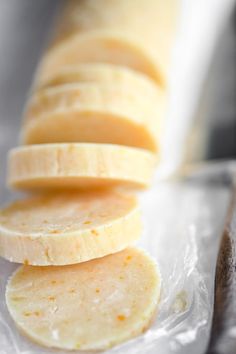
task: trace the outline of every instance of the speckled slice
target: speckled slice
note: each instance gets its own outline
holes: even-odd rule
[[[63,349],[102,350],[111,347],[140,334],[144,332],[150,324],[158,304],[160,295],[160,277],[153,261],[144,251],[134,248],[129,248],[124,251],[95,260],[79,264],[61,267],[42,267],[22,266],[14,273],[7,285],[6,298],[8,309],[18,328],[26,335],[34,341],[44,346]]]
[[[115,192],[102,191],[78,192],[73,191],[66,193],[52,194],[35,196],[15,202],[0,211],[0,255],[10,261],[33,265],[61,265],[77,263],[104,256],[121,250],[130,245],[139,238],[141,231],[140,211],[137,205],[137,201],[134,196]]]

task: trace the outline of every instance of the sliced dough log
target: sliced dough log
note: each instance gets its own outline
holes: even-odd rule
[[[75,144],[70,143],[68,144],[46,144],[26,146],[12,149],[9,155],[8,164],[8,185],[14,188],[25,189],[82,188],[88,189],[90,188],[119,186],[139,188],[149,186],[154,170],[156,159],[155,155],[145,150],[116,145],[79,143]]]
[[[69,64],[81,62],[107,62],[131,67],[148,75],[153,78],[159,83],[163,84],[166,79],[169,66],[170,54],[176,27],[176,22],[179,4],[179,0],[149,0],[148,2],[144,0],[137,0],[133,1],[121,0],[112,1],[106,0],[88,1],[90,0],[72,0],[66,2],[66,7],[59,18],[57,26],[55,30],[55,38],[51,48],[43,61],[39,74],[39,78],[46,77],[49,72],[59,67],[66,62]]]
[[[140,334],[148,327],[157,307],[160,295],[160,278],[154,263],[143,251],[133,248],[129,248],[121,252],[96,260],[79,264],[61,267],[42,267],[22,266],[14,273],[7,285],[6,298],[8,308],[11,315],[19,329],[30,338],[38,343],[48,347],[54,347],[63,349],[100,350],[113,346]]]
[[[115,85],[110,84],[106,85],[87,83],[77,83],[48,88],[42,90],[32,98],[26,111],[24,124],[22,130],[22,138],[24,143],[28,144],[47,143],[70,142],[80,142],[107,143],[130,146],[148,149],[152,151],[157,151],[160,135],[161,124],[165,109],[165,96],[162,91],[157,91],[155,98],[146,96],[139,92],[137,86],[124,84],[123,83]]]
[[[0,212],[0,255],[10,261],[34,265],[62,265],[83,262],[122,250],[140,237],[141,229],[140,212],[135,197],[120,193],[100,191],[81,193],[72,192],[37,196],[15,202]]]

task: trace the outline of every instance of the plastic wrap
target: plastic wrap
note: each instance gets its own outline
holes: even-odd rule
[[[217,251],[229,200],[229,189],[225,186],[211,186],[202,184],[185,182],[172,182],[160,184],[156,182],[150,190],[140,195],[141,206],[143,211],[144,231],[139,246],[145,248],[156,260],[162,275],[162,294],[158,312],[151,327],[143,335],[112,349],[108,353],[136,354],[140,353],[144,354],[195,353],[200,354],[204,352],[209,336],[212,315],[213,301],[214,275]],[[55,350],[47,350],[34,344],[19,333],[9,315],[5,303],[5,288],[8,277],[17,266],[1,259],[0,264],[0,354],[34,354],[53,353]]]

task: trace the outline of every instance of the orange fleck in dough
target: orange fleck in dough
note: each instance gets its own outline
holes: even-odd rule
[[[55,299],[55,296],[50,296],[47,298],[51,301],[55,301],[56,297]]]
[[[10,299],[13,301],[20,301],[24,300],[24,297],[20,296],[15,296]]]
[[[123,321],[127,318],[122,314],[121,314],[117,316],[117,318],[119,321]]]
[[[24,312],[24,316],[28,317],[32,315],[32,313],[30,312]]]
[[[71,289],[70,288],[69,293],[75,293],[76,292],[75,289]]]

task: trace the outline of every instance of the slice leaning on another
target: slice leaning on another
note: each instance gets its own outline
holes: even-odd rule
[[[63,265],[83,262],[117,252],[129,246],[139,238],[141,233],[141,225],[140,214],[136,198],[131,195],[105,191],[77,192],[67,192],[67,193],[40,195],[17,201],[0,211],[0,256],[14,262],[35,265]]]
[[[25,144],[71,142],[107,143],[137,147],[156,152],[159,147],[160,132],[165,109],[165,95],[161,90],[157,90],[155,98],[146,96],[145,94],[137,90],[137,85],[127,85],[126,83],[108,84],[78,83],[74,83],[55,87],[46,88],[33,96],[30,101],[25,114],[25,118],[22,129],[22,139]]]
[[[34,88],[38,90],[48,87],[52,87],[72,83],[82,83],[105,84],[112,84],[112,86],[122,85],[125,90],[135,86],[138,92],[142,94],[147,98],[156,100],[160,90],[154,81],[145,75],[129,68],[110,64],[98,63],[81,63],[83,64],[71,65],[66,65],[62,67],[57,71],[51,73],[45,81]]]
[[[80,188],[84,189],[89,188],[105,188],[117,186],[133,188],[143,188],[149,185],[153,174],[156,163],[156,156],[150,152],[142,149],[128,147],[111,144],[67,143],[62,144],[49,144],[29,145],[16,148],[10,151],[8,162],[8,183],[10,187],[21,189],[45,189]]]

